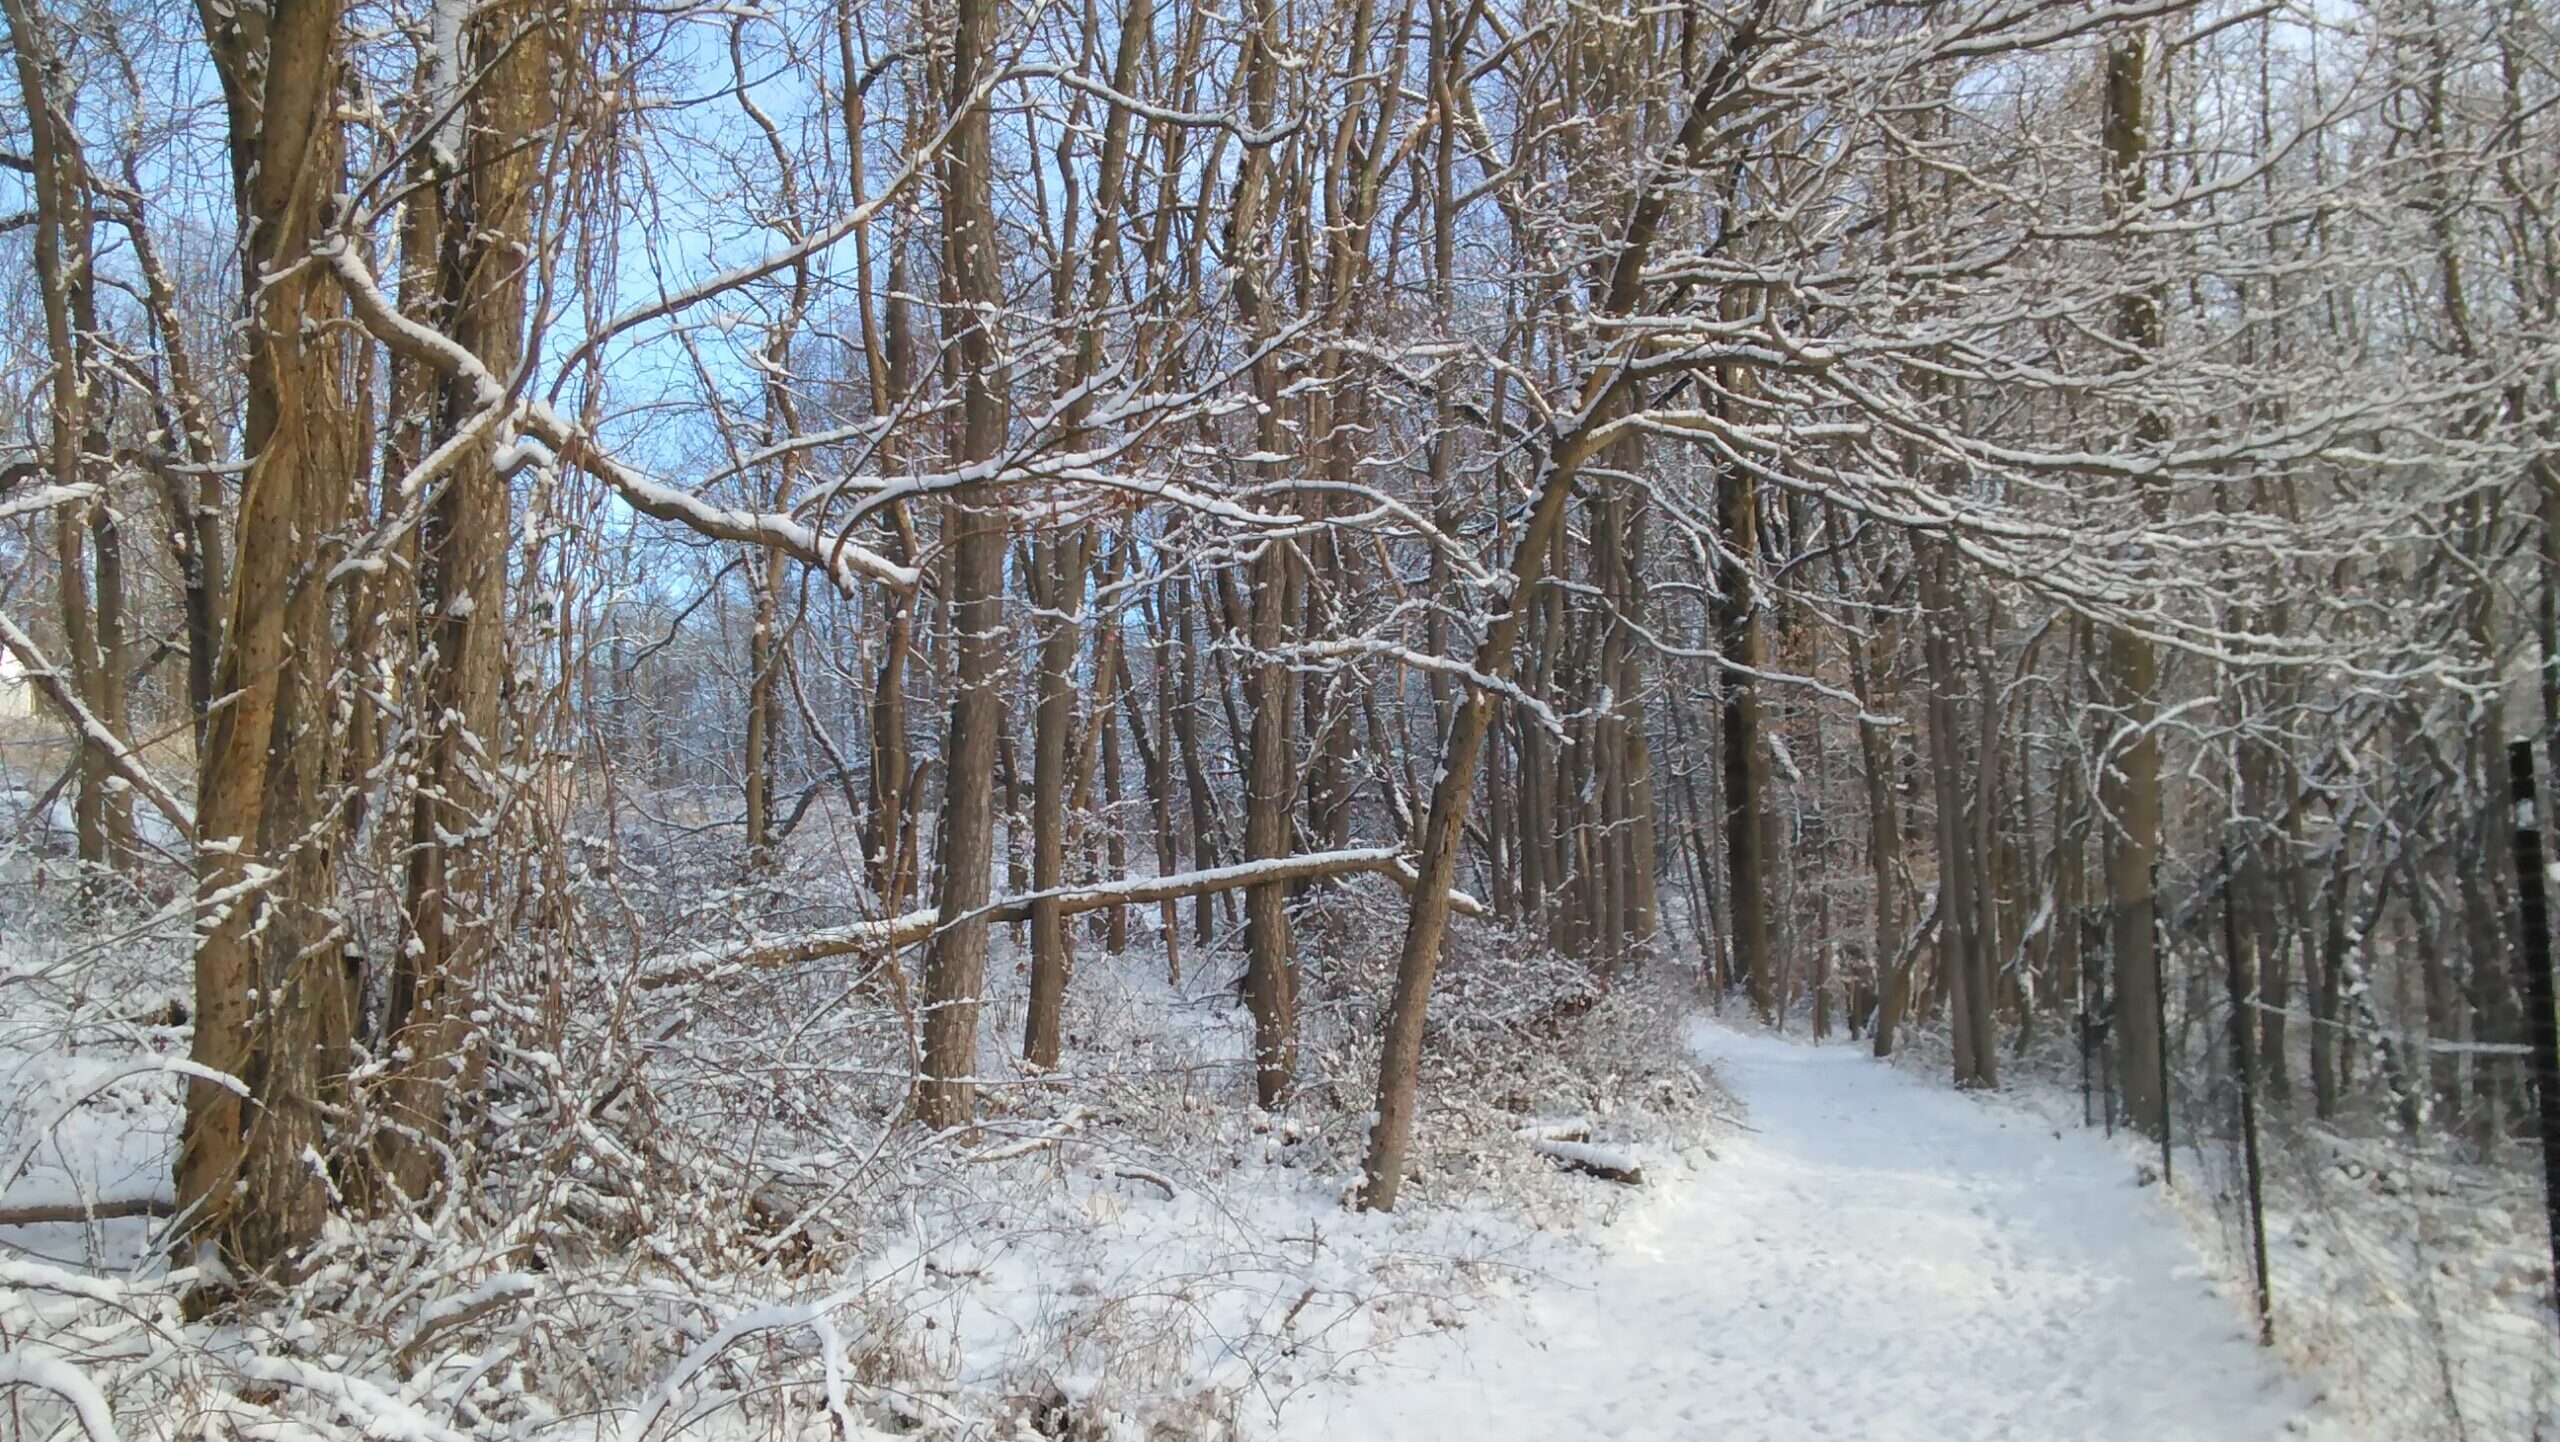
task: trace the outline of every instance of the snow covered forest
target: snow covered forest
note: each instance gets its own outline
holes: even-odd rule
[[[2551,814],[2560,724],[2560,11],[2533,0],[1,0],[14,104],[0,108],[0,1424],[14,1438],[524,1439],[1475,1436],[2525,1438],[2560,1428],[2531,1043],[2556,1023],[2518,958],[2548,925],[2509,836]],[[2534,743],[2540,799],[2510,805],[2513,740]]]

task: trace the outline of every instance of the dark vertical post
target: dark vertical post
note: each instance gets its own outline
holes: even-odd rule
[[[2223,884],[2223,924],[2231,1008],[2231,1036],[2239,1103],[2239,1116],[2245,1163],[2246,1195],[2250,1225],[2262,1346],[2272,1346],[2274,1338],[2270,1273],[2264,1222],[2261,1162],[2255,1092],[2253,968],[2245,963],[2238,935],[2236,882],[2237,874],[2228,842],[2222,848]]]
[[[2160,945],[2157,934],[2160,912],[2157,902],[2159,891],[2155,864],[2151,884],[2154,963],[2153,967],[2156,1046],[2159,1083],[2159,1133],[2163,1187],[2174,1186],[2174,1102],[2175,1078],[2170,1063],[2170,1031],[2166,1007],[2167,984],[2170,950]]]
[[[2084,953],[2079,1002],[2078,1029],[2080,1080],[2085,1126],[2096,1124],[2093,1084],[2093,1054],[2098,1044],[2098,1019],[2091,999],[2090,969],[2085,963]],[[2077,925],[2077,917],[2066,923]]]
[[[2513,813],[2513,856],[2518,879],[2520,956],[2546,1185],[2546,1212],[2552,1249],[2555,1299],[2560,1299],[2560,1017],[2555,1017],[2552,950],[2545,884],[2545,854],[2535,796],[2533,748],[2531,741],[2514,741],[2508,748]]]
[[[2116,1001],[2106,982],[2113,973],[2112,953],[2107,950],[2112,932],[2103,914],[2093,909],[2084,922],[2083,968],[2092,985],[2092,1020],[2100,1102],[2105,1134],[2111,1139],[2116,1118],[2116,1072],[2112,1024]],[[2088,958],[2106,957],[2105,966],[2094,966]]]

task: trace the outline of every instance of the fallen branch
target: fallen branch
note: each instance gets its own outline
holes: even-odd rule
[[[1529,1143],[1548,1142],[1589,1142],[1592,1137],[1592,1126],[1587,1120],[1573,1119],[1531,1121],[1516,1128],[1514,1133]]]
[[[425,1348],[443,1333],[474,1322],[507,1305],[539,1295],[539,1282],[527,1274],[509,1273],[492,1278],[466,1296],[441,1299],[427,1308],[416,1330],[395,1355],[395,1365],[405,1373],[410,1371]]]
[[[34,1204],[0,1208],[0,1228],[60,1223],[80,1223],[139,1218],[153,1218],[173,1215],[177,1209],[174,1201],[160,1198],[127,1198],[87,1203]]]
[[[990,903],[978,913],[994,924],[1028,921],[1034,902],[1055,900],[1063,917],[1116,906],[1146,904],[1257,885],[1370,873],[1387,875],[1408,892],[1417,884],[1413,870],[1396,848],[1377,847],[1296,855],[1161,876],[1133,878],[1008,897]],[[929,940],[942,922],[938,909],[920,909],[903,915],[810,933],[786,941],[748,944],[707,957],[697,954],[644,969],[638,985],[653,988],[700,980],[725,971],[776,969],[833,957],[888,950]],[[1474,897],[1452,890],[1450,907],[1464,915],[1481,916],[1486,910]]]
[[[1568,1170],[1580,1172],[1623,1185],[1638,1185],[1644,1181],[1641,1166],[1634,1158],[1624,1153],[1579,1142],[1532,1138],[1530,1148]]]
[[[1119,1165],[1112,1168],[1112,1175],[1117,1178],[1151,1185],[1161,1190],[1165,1200],[1170,1201],[1177,1197],[1178,1190],[1173,1182],[1155,1170],[1135,1165]]]

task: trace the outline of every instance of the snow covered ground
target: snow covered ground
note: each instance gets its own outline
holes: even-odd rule
[[[1589,1272],[1534,1287],[1523,1304],[1488,1304],[1462,1329],[1407,1341],[1340,1386],[1310,1391],[1283,1419],[1283,1436],[1343,1442],[1570,1437],[1645,1439],[2110,1442],[2347,1437],[2251,1339],[2241,1305],[2213,1290],[2180,1223],[2119,1152],[2089,1133],[2056,1132],[2021,1110],[1943,1090],[1875,1062],[1854,1045],[1811,1046],[1698,1020],[1688,1041],[1749,1109],[1745,1127],[1687,1165],[1649,1168],[1653,1180]]]
[[[2179,1220],[2120,1149],[2007,1098],[1966,1097],[1842,1043],[1818,1048],[1697,1019],[1686,980],[1666,974],[1592,1002],[1526,963],[1470,949],[1443,986],[1420,1183],[1393,1218],[1345,1211],[1369,1112],[1367,1047],[1387,958],[1359,949],[1370,925],[1344,927],[1308,996],[1311,1043],[1298,1106],[1276,1117],[1241,1106],[1247,1042],[1225,952],[1198,956],[1181,986],[1147,953],[1090,957],[1069,1000],[1070,1067],[1049,1077],[1007,1077],[1020,983],[999,947],[982,1132],[936,1139],[898,1122],[895,1056],[852,982],[821,964],[734,984],[679,1037],[644,1013],[633,1032],[660,1037],[645,1105],[564,1104],[617,1130],[559,1180],[593,1205],[645,1197],[650,1209],[620,1233],[512,1219],[374,1257],[398,1287],[300,1294],[249,1330],[185,1326],[140,1223],[0,1229],[0,1326],[15,1357],[64,1361],[97,1386],[128,1440],[199,1435],[212,1417],[307,1438],[593,1439],[1157,1437],[1287,1442],[1578,1439],[2164,1442],[2347,1436],[2248,1336],[2240,1302],[2216,1291]],[[156,1065],[185,1044],[162,1014],[183,991],[183,955],[165,934],[64,928],[30,895],[0,913],[0,1123],[14,1203],[160,1194],[175,1133],[176,1082]],[[1554,1132],[1643,1165],[1639,1188],[1561,1170],[1531,1142]],[[9,1401],[54,1426],[59,1404],[0,1384]],[[447,1331],[429,1325],[487,1296],[500,1304]],[[1532,1003],[1560,994],[1592,1007],[1549,1016]],[[512,1237],[544,1238],[536,1264]]]

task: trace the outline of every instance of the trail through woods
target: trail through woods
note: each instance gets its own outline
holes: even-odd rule
[[[2093,1134],[2054,1130],[2019,1110],[1943,1090],[1874,1060],[1856,1045],[1810,1046],[1698,1020],[1688,1039],[1747,1106],[1746,1125],[1693,1168],[1657,1168],[1645,1199],[1615,1228],[1606,1254],[1587,1274],[1538,1283],[1523,1306],[1486,1308],[1462,1328],[1400,1346],[1345,1390],[1312,1399],[1290,1419],[1289,1435],[1338,1439],[1543,1438],[2089,1442],[2346,1437],[2313,1409],[2311,1390],[2251,1345],[2242,1304],[2213,1291],[2179,1223],[2126,1157]]]

